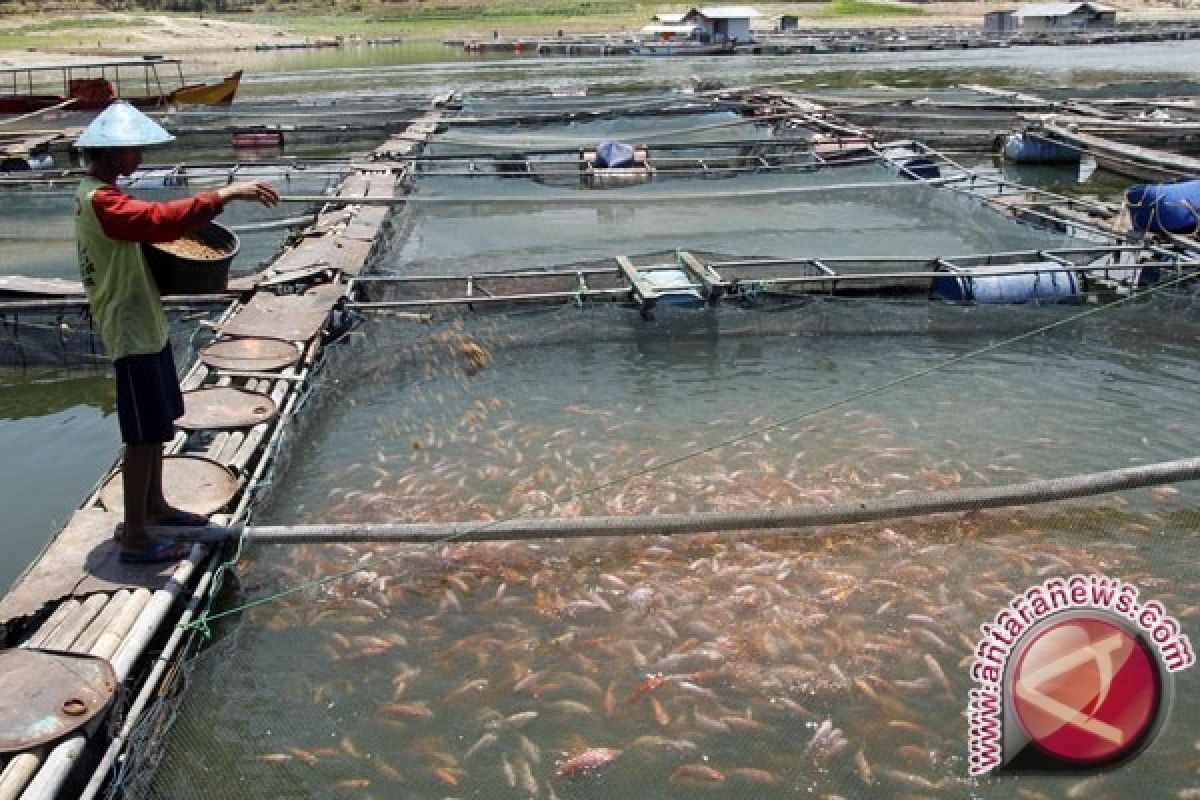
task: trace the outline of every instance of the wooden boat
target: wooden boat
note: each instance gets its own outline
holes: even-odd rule
[[[1200,175],[1200,159],[1131,144],[1123,143],[1077,131],[1051,122],[1044,122],[1039,129],[1030,129],[1033,133],[1047,139],[1073,147],[1094,157],[1099,167],[1113,173],[1140,180],[1169,180]]]
[[[121,98],[140,108],[151,109],[179,105],[225,105],[232,102],[239,87],[242,71],[237,71],[217,83],[185,83],[181,60],[150,56],[137,60],[111,60],[70,64],[18,66],[0,69],[0,113],[27,113],[60,106],[70,110],[101,110],[114,99]]]

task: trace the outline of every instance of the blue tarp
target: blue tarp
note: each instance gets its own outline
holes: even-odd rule
[[[1133,186],[1127,190],[1126,199],[1134,228],[1140,231],[1163,232],[1182,234],[1191,234],[1200,230],[1200,178],[1192,178],[1170,183]]]
[[[1004,154],[1005,158],[1016,163],[1037,164],[1079,162],[1081,157],[1080,150],[1036,136],[1025,134],[1012,134],[1007,139],[1004,146]]]
[[[635,148],[631,145],[613,141],[601,141],[596,148],[596,166],[603,168],[628,167],[634,165],[635,155]]]

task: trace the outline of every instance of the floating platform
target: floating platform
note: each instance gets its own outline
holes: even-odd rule
[[[1111,245],[922,258],[885,257],[869,258],[736,258],[704,256],[682,250],[672,253],[614,257],[608,262],[595,262],[554,269],[481,273],[458,277],[422,276],[362,276],[351,282],[349,308],[363,311],[462,312],[494,312],[535,305],[577,305],[589,303],[617,303],[647,314],[664,307],[698,310],[724,302],[752,308],[814,295],[853,297],[918,297],[956,304],[980,304],[1050,302],[1104,302],[1132,294],[1167,275],[1200,271],[1200,260],[1149,246]]]

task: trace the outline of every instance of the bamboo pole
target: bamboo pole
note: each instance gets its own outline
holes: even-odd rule
[[[89,596],[82,601],[78,610],[65,620],[43,646],[47,649],[60,650],[75,650],[76,641],[84,631],[99,614],[109,601],[109,596],[101,593]]]
[[[37,747],[32,750],[15,755],[9,762],[0,776],[0,800],[15,800],[20,796],[22,791],[33,778],[42,762],[45,752],[45,747]]]
[[[130,597],[115,616],[109,625],[97,638],[88,651],[92,654],[107,658],[116,650],[133,625],[134,621],[139,617],[151,597],[150,589],[139,588],[131,592]]]
[[[60,603],[47,619],[21,646],[32,648],[41,647],[44,643],[71,613],[80,606],[80,601],[73,597]]]
[[[104,632],[120,614],[122,610],[128,603],[133,593],[130,589],[121,589],[112,595],[105,606],[78,638],[75,645],[78,649],[90,651]]]
[[[248,541],[263,544],[303,544],[359,541],[399,543],[435,543],[443,541],[500,541],[611,536],[671,535],[752,530],[787,529],[849,524],[923,515],[1052,502],[1181,481],[1200,480],[1200,457],[1002,486],[943,491],[864,501],[753,512],[707,512],[671,515],[635,515],[501,520],[497,522],[465,522],[418,524],[362,523],[280,526],[241,526],[198,528],[155,528],[157,534],[184,540],[212,541],[243,536]]]

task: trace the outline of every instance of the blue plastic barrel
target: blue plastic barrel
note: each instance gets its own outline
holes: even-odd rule
[[[601,141],[596,148],[596,166],[603,168],[615,168],[633,166],[635,158],[635,148],[631,145],[620,142],[610,141]]]
[[[641,279],[660,292],[655,303],[659,306],[694,309],[705,307],[704,296],[697,290],[691,287],[692,277],[683,269],[652,269],[640,272]]]
[[[1016,163],[1033,164],[1074,163],[1081,161],[1080,150],[1038,136],[1026,134],[1012,134],[1007,137],[1003,150],[1005,158]]]
[[[905,160],[900,163],[902,175],[911,179],[932,180],[940,177],[940,167],[929,157],[922,156]]]
[[[931,180],[940,177],[940,170],[936,162],[930,157],[911,147],[903,145],[884,148],[881,152],[884,158],[896,167],[901,176],[913,180]]]
[[[1169,183],[1134,186],[1127,190],[1126,200],[1134,228],[1139,231],[1162,232],[1181,234],[1192,234],[1200,230],[1200,178],[1191,178]]]
[[[933,292],[935,296],[954,304],[1021,304],[1035,301],[1050,302],[1079,302],[1082,298],[1076,273],[1072,271],[1013,273],[1010,270],[1040,267],[1059,268],[1057,262],[1034,262],[1034,263],[987,267],[967,268],[933,279]]]

